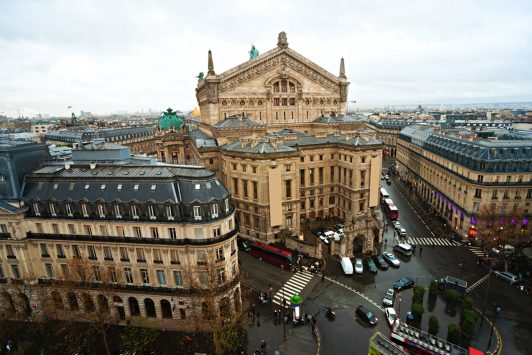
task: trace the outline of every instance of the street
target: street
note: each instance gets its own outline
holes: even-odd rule
[[[390,267],[387,271],[379,270],[377,274],[372,274],[366,270],[360,275],[344,276],[337,258],[327,257],[325,271],[326,278],[322,281],[317,275],[302,291],[303,302],[302,309],[316,315],[318,328],[320,333],[320,354],[367,354],[369,338],[376,330],[386,335],[390,333],[382,311],[382,299],[386,291],[397,280],[403,277],[411,277],[417,283],[427,288],[432,280],[449,275],[468,281],[468,295],[472,297],[476,308],[481,310],[488,282],[488,268],[477,264],[478,258],[468,247],[451,242],[445,232],[445,227],[435,228],[435,220],[429,220],[426,213],[420,213],[414,209],[404,192],[396,186],[399,182],[394,178],[392,184],[384,186],[399,209],[399,220],[407,231],[407,235],[415,241],[417,247],[412,257],[406,258],[396,255],[401,263],[399,268]],[[495,301],[502,306],[500,316],[496,321],[496,326],[502,337],[502,354],[526,354],[532,345],[532,307],[530,303],[530,296],[519,292],[516,288],[501,280],[492,277],[490,281],[490,289],[486,304],[486,313],[491,321],[492,306]],[[275,267],[241,253],[241,259],[244,271],[248,273],[250,285],[264,291],[271,284],[276,292],[288,279],[290,273],[282,273]],[[371,327],[355,319],[355,308],[362,304],[380,318],[377,326]],[[400,295],[396,298],[395,309],[403,321],[410,308],[410,293],[404,290],[405,296]],[[393,225],[385,233],[386,242],[381,251],[392,251],[394,245],[398,243],[398,239],[394,238]],[[484,322],[481,339],[474,339],[473,345],[484,352],[489,339],[482,339],[489,330],[489,324]],[[322,310],[329,306],[336,310],[337,318],[333,321],[327,320]],[[447,335],[447,329],[440,328],[438,336],[445,339]],[[408,302],[402,301],[402,297],[408,297]],[[491,349],[497,347],[494,339]],[[291,353],[298,353],[296,349],[291,348]],[[464,264],[464,268],[459,268],[460,263]]]

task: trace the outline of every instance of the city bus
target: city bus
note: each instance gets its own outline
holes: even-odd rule
[[[381,203],[382,202],[384,202],[384,200],[389,198],[390,197],[388,193],[385,188],[381,187],[380,190]]]
[[[277,266],[282,266],[285,270],[289,270],[292,268],[294,261],[291,252],[274,247],[264,243],[258,242],[252,242],[250,245],[252,250],[248,253],[254,257]]]
[[[389,199],[384,199],[384,208],[385,212],[391,220],[397,220],[398,218],[398,209],[394,204],[392,200],[388,198]]]

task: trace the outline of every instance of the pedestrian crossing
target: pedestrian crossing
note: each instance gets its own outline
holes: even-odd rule
[[[468,249],[474,254],[478,257],[484,257],[484,253],[483,251],[480,247],[474,246],[469,246]]]
[[[282,305],[283,301],[283,297],[286,301],[286,305],[290,305],[290,299],[295,293],[300,294],[304,288],[310,281],[313,277],[315,275],[307,271],[299,272],[292,275],[288,281],[286,281],[281,289],[277,291],[273,298],[273,304]]]
[[[451,240],[445,238],[419,237],[407,237],[408,241],[413,244],[417,245],[430,246],[460,246],[463,245],[455,241],[449,241]]]

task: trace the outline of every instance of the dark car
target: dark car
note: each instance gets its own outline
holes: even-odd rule
[[[393,286],[394,290],[399,291],[401,291],[405,289],[411,288],[413,287],[415,283],[413,279],[411,278],[402,278],[398,280],[393,284]]]
[[[383,270],[387,270],[388,269],[388,265],[384,259],[380,255],[376,255],[372,257],[377,267]]]
[[[373,273],[377,273],[378,270],[376,264],[375,266],[375,262],[370,258],[366,258],[365,257],[364,262],[368,270]]]
[[[373,326],[377,325],[378,320],[373,313],[364,307],[362,306],[358,306],[356,310],[356,315],[363,320]]]
[[[244,239],[239,237],[238,239],[237,237],[237,245],[240,250],[247,253],[247,252],[251,251],[251,248],[248,241]]]
[[[391,183],[392,183],[390,179],[386,179],[386,183],[389,185],[391,185]]]

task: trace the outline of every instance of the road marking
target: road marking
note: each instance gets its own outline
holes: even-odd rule
[[[490,275],[489,273],[483,277],[468,288],[466,289],[466,293],[468,293],[472,290],[477,287],[482,283],[487,280]]]
[[[344,284],[336,280],[326,276],[324,278],[327,280],[332,282],[354,293],[363,298],[367,301],[372,304],[379,309],[379,310],[384,311],[384,307],[383,309],[378,303],[359,291]]]
[[[281,306],[283,298],[289,301],[292,296],[296,293],[300,294],[300,293],[309,282],[314,276],[314,275],[307,271],[299,272],[292,275],[289,280],[285,282],[282,288],[277,291],[273,298],[273,302]]]

